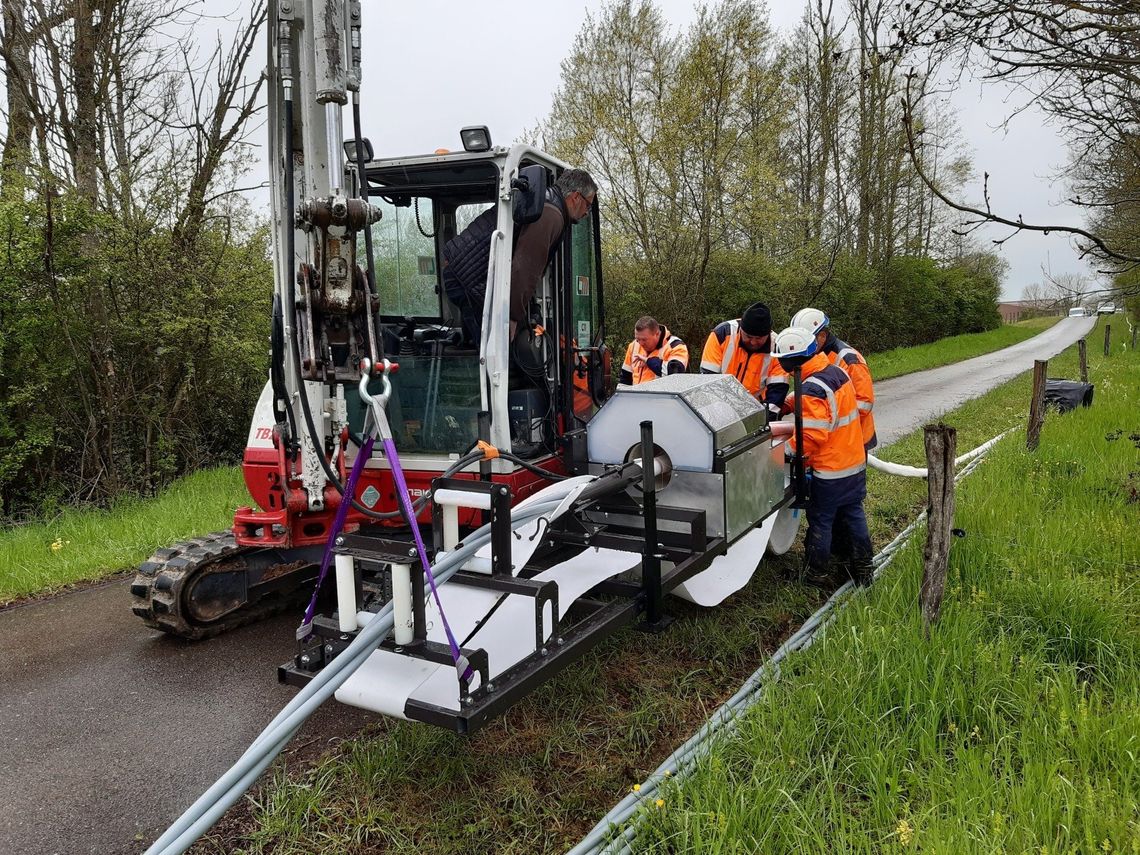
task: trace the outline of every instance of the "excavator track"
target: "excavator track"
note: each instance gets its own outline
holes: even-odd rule
[[[247,547],[238,544],[232,532],[226,531],[191,539],[158,550],[140,566],[131,587],[132,609],[148,626],[178,637],[194,640],[204,639],[261,619],[285,607],[299,588],[316,580],[321,554],[321,547],[289,549]]]

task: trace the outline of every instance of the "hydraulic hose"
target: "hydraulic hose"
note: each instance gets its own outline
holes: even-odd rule
[[[510,461],[535,474],[548,480],[557,481],[564,480],[570,476],[553,472],[534,465],[511,453],[499,451],[499,456]]]
[[[236,763],[165,831],[147,851],[145,855],[181,855],[222,816],[257,779],[316,708],[335,693],[342,683],[369,657],[393,626],[393,608],[390,601],[364,627],[348,647],[328,665],[281,710]],[[446,581],[483,546],[490,542],[490,525],[485,525],[463,541],[463,545],[444,557],[434,569],[438,582]],[[511,528],[518,528],[558,509],[564,497],[557,493],[551,498],[515,511]]]

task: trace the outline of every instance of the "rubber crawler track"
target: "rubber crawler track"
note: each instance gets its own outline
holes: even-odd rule
[[[194,640],[204,639],[261,619],[283,608],[288,603],[288,597],[277,594],[268,595],[253,603],[244,605],[215,621],[201,624],[185,615],[185,593],[196,577],[206,572],[211,564],[258,550],[237,544],[231,531],[218,532],[187,540],[158,550],[140,566],[131,587],[132,610],[148,626],[178,637]]]

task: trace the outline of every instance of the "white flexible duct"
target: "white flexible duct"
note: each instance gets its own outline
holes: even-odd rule
[[[868,454],[868,465],[877,470],[893,475],[904,477],[926,478],[928,474],[928,469],[924,467],[916,467],[884,461],[871,454]],[[958,466],[979,456],[987,451],[995,444],[1011,432],[1012,427],[978,447],[961,455],[955,459],[954,465]]]

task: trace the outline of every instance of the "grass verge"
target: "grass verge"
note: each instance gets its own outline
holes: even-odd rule
[[[199,471],[177,481],[153,499],[123,499],[107,510],[83,509],[65,511],[53,520],[13,526],[0,533],[0,606],[30,595],[49,593],[78,582],[102,578],[144,561],[155,549],[186,538],[230,527],[235,507],[249,501],[239,466]]]
[[[964,334],[945,338],[929,344],[905,348],[899,348],[867,356],[873,379],[880,380],[951,364],[995,351],[1029,339],[1055,324],[1061,318],[1053,317],[1042,317],[1002,326],[996,329],[980,333]]]
[[[718,608],[706,611],[671,602],[677,621],[662,636],[646,636],[632,630],[621,632],[471,738],[463,739],[427,726],[382,720],[352,740],[338,744],[317,764],[281,761],[264,783],[192,851],[204,853],[429,852],[451,855],[480,851],[503,853],[560,852],[572,846],[609,808],[691,734],[822,600],[821,592],[782,580],[783,573],[799,562],[795,555],[764,562],[751,585]],[[945,417],[959,427],[959,448],[968,450],[1025,418],[1030,380],[1024,375]],[[871,474],[868,505],[876,545],[881,546],[926,504],[925,483]],[[891,446],[881,455],[898,462],[921,463],[922,441],[920,431]],[[1051,376],[1075,375],[1076,355],[1068,351],[1051,362]],[[654,825],[652,840],[680,839],[676,828]],[[766,851],[735,843],[725,834],[722,851]],[[963,716],[957,725],[972,733],[973,720]],[[742,797],[736,807],[746,816],[750,806]],[[866,733],[871,740],[878,725],[870,723]],[[795,813],[786,802],[778,811]],[[801,770],[809,755],[800,754]]]
[[[1029,454],[1021,437],[1001,444],[959,490],[955,524],[968,533],[954,544],[942,619],[927,641],[915,606],[922,565],[921,540],[916,540],[872,590],[848,603],[821,643],[786,663],[781,678],[745,717],[736,737],[717,744],[693,772],[665,789],[662,808],[651,808],[633,851],[644,852],[1140,852],[1140,591],[1135,584],[1140,563],[1140,415],[1140,391],[1134,383],[1140,360],[1129,352],[1092,360],[1097,399],[1092,409],[1048,418],[1038,451]],[[1071,363],[1070,353],[1053,362]]]

